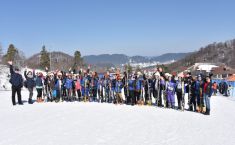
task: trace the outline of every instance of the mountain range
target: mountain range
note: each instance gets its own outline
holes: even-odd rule
[[[134,63],[147,63],[156,62],[163,63],[175,60],[175,61],[181,59],[190,54],[191,53],[169,53],[154,57],[138,56],[129,56],[122,54],[107,54],[95,55],[91,55],[83,56],[84,63],[92,65],[101,68],[113,67],[123,65],[121,64]],[[73,58],[74,57],[70,55],[63,52],[52,52],[51,55],[51,63],[53,67],[59,68],[68,69],[68,67],[72,66]],[[39,67],[40,59],[40,53],[37,53],[32,56],[26,60],[26,64],[30,67]]]
[[[122,54],[110,54],[92,55],[88,55],[83,57],[84,61],[89,64],[111,64],[115,66],[128,63],[130,62],[133,63],[147,63],[156,62],[163,63],[168,62],[174,60],[176,61],[181,59],[192,53],[167,53],[159,56],[150,57],[142,56],[129,56]]]

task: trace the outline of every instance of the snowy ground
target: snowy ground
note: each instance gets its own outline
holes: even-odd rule
[[[235,145],[235,101],[221,96],[216,96],[212,98],[211,103],[212,107],[211,116],[206,116],[201,114],[186,111],[182,112],[174,110],[145,106],[133,106],[91,103],[80,103],[76,102],[70,103],[46,103],[29,105],[26,103],[22,106],[11,106],[10,91],[0,91],[0,144],[3,145],[85,145],[153,145],[157,144],[170,145]],[[23,94],[23,100],[27,100],[28,92],[24,90]]]

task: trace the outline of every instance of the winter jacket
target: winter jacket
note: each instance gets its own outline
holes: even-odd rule
[[[93,89],[97,89],[98,87],[98,78],[92,78],[91,83],[93,84],[91,84]]]
[[[121,93],[122,87],[123,89],[123,85],[122,81],[116,81],[115,92],[117,93]]]
[[[200,94],[200,82],[198,81],[196,81],[194,85],[195,89],[194,87],[195,91],[195,94]]]
[[[134,89],[134,80],[129,80],[128,85],[129,88],[127,88],[131,91],[135,90]]]
[[[54,77],[52,78],[48,78],[48,86],[53,90],[54,90],[55,84],[55,78]]]
[[[204,86],[204,93],[210,97],[211,97],[213,92],[212,87],[212,83],[211,82],[209,83],[205,83]]]
[[[152,82],[152,87],[154,91],[161,89],[160,88],[160,80],[158,79],[154,79]]]
[[[13,70],[13,66],[11,64],[10,67],[10,71],[11,75],[10,82],[12,85],[12,87],[18,88],[22,88],[23,86],[23,78],[21,74],[17,73]]]
[[[185,94],[186,90],[184,83],[185,82],[176,81],[176,92],[179,93]]]
[[[171,92],[171,93],[175,93],[175,82],[174,84],[171,80],[171,82],[168,82],[166,88],[168,93]]]
[[[137,79],[135,82],[135,90],[137,91],[141,91],[142,87],[142,80],[141,79]]]
[[[38,89],[42,89],[43,87],[43,79],[44,78],[37,76],[35,81],[36,85],[37,90]]]
[[[111,80],[111,85],[112,91],[114,91],[116,86],[115,87],[116,83],[116,79],[112,79],[114,80]]]
[[[68,79],[67,77],[65,84],[66,89],[72,89],[72,84],[73,80],[72,79]]]
[[[77,90],[81,90],[81,83],[80,79],[77,79],[75,83],[76,89]]]
[[[32,78],[27,76],[26,72],[25,70],[24,75],[26,79],[27,88],[31,88],[35,87],[36,83],[35,85],[35,74],[33,70],[33,77]]]

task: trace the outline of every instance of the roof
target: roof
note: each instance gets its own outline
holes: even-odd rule
[[[219,66],[221,67],[214,68],[212,71],[214,75],[221,74],[235,74],[235,70],[229,67],[225,66]]]
[[[219,66],[206,64],[202,64],[197,66],[197,70],[205,70],[206,72],[210,72],[213,68],[217,68]]]
[[[228,77],[227,81],[235,81],[235,74],[231,75],[233,76]]]

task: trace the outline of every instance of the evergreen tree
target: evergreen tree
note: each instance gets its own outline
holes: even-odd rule
[[[76,69],[78,65],[79,66],[81,67],[83,63],[83,58],[82,60],[80,51],[75,51],[74,56],[74,64],[73,69]]]
[[[125,67],[125,71],[129,73],[129,74],[132,73],[133,68],[132,67],[130,64],[130,63],[126,64],[125,63],[124,69]]]
[[[50,68],[50,58],[49,54],[46,49],[45,45],[44,44],[40,53],[40,65],[43,69],[47,67],[49,70]]]
[[[8,48],[6,56],[5,54],[4,57],[5,62],[10,61],[14,61],[15,59],[16,54],[17,56],[18,51],[13,44],[10,44]]]

